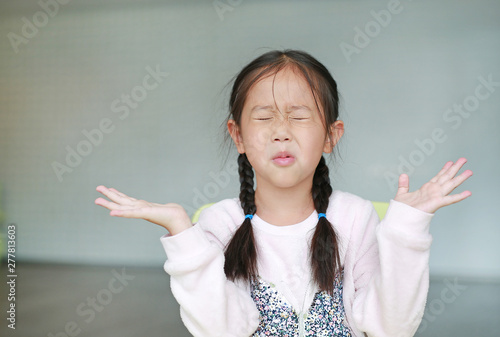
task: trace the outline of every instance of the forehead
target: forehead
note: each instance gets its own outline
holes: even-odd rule
[[[255,104],[266,105],[271,103],[295,105],[303,105],[310,106],[312,110],[316,105],[310,85],[301,73],[288,68],[286,68],[274,74],[269,75],[259,80],[253,84],[248,93],[245,105],[250,104]]]

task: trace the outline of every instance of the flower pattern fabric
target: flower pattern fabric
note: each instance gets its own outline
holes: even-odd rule
[[[307,313],[303,313],[303,330],[301,335],[300,333],[301,325],[299,315],[272,283],[267,282],[259,276],[257,280],[251,283],[251,295],[260,313],[260,323],[258,328],[252,336],[256,337],[271,336],[282,336],[286,337],[307,336],[328,336],[351,337],[351,332],[346,320],[345,315],[342,297],[342,288],[343,270],[342,273],[336,277],[333,297],[324,291],[317,291]]]

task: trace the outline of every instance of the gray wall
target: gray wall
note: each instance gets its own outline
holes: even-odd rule
[[[49,9],[53,16],[38,13],[43,10],[36,1],[1,2],[0,14],[0,144],[2,207],[5,213],[4,225],[16,223],[18,234],[18,260],[94,264],[162,265],[165,257],[158,238],[166,231],[145,221],[110,217],[106,210],[94,204],[99,183],[114,187],[134,197],[162,203],[179,202],[191,212],[203,202],[238,196],[238,182],[234,162],[237,153],[233,148],[226,164],[220,125],[225,118],[229,80],[251,59],[270,49],[294,48],[308,51],[326,65],[337,80],[342,97],[341,117],[347,129],[338,149],[342,157],[330,164],[334,187],[373,200],[388,201],[395,195],[396,187],[387,177],[409,172],[412,191],[433,177],[447,161],[465,157],[474,175],[456,191],[472,190],[472,198],[437,211],[432,223],[431,274],[500,278],[499,209],[500,89],[500,1],[457,1],[403,0],[395,7],[396,1],[223,1],[226,11],[217,13],[212,1],[133,1],[92,2],[75,0]],[[167,73],[155,87],[145,91],[142,80],[151,68]],[[133,93],[140,101],[126,113],[121,97]],[[391,18],[379,25],[373,13],[392,9]],[[91,144],[84,134],[100,127],[106,131]],[[56,162],[72,170],[58,175],[52,166]],[[496,84],[489,91],[479,85],[490,77]],[[80,161],[67,155],[72,150],[86,153]],[[40,25],[37,32],[28,29],[26,21]],[[463,114],[453,111],[455,105],[464,105]],[[358,35],[367,28],[369,42]],[[412,170],[400,167],[403,161],[409,161]],[[426,144],[425,153],[417,144]]]

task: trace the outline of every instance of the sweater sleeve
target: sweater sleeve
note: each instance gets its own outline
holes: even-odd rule
[[[429,232],[430,222],[434,214],[424,212],[400,202],[391,199],[385,218],[380,223],[378,217],[370,201],[366,203],[368,217],[365,230],[359,243],[353,274],[355,285],[355,291],[353,307],[353,317],[358,329],[366,333],[367,337],[380,337],[387,336],[402,337],[413,336],[421,321],[426,303],[429,285],[429,256],[432,237]]]
[[[195,224],[194,226],[174,236],[166,235],[160,238],[168,258],[163,268],[171,277],[170,283],[172,292],[179,304],[181,317],[186,327],[193,336],[200,337],[219,336],[248,337],[257,329],[259,322],[259,313],[249,293],[249,289],[226,279],[223,268],[224,264],[224,257],[223,252],[217,242],[209,240],[207,235],[199,224]]]

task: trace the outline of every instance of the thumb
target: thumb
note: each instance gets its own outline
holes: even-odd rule
[[[396,196],[397,195],[404,194],[408,193],[409,189],[409,178],[407,174],[401,174],[399,177],[398,188]]]

